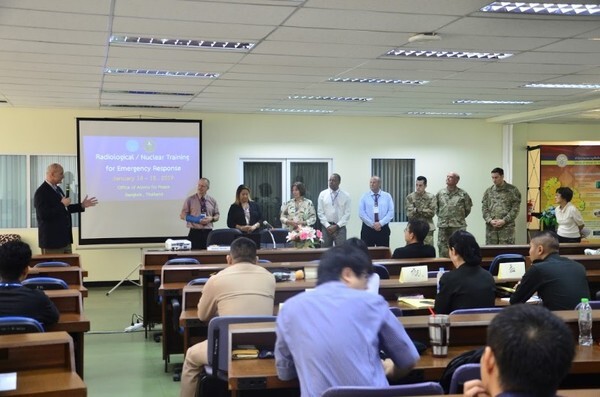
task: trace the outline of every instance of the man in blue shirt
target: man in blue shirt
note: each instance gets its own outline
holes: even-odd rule
[[[555,396],[560,383],[569,371],[575,351],[575,346],[572,332],[563,320],[544,307],[538,305],[520,304],[505,308],[492,320],[487,330],[487,344],[481,359],[481,380],[473,380],[465,382],[464,395],[468,397],[486,396],[499,397],[518,397]]]
[[[359,209],[359,216],[362,221],[361,238],[368,246],[382,246],[389,247],[390,235],[389,223],[393,220],[394,214],[394,203],[391,195],[381,189],[381,179],[377,176],[372,176],[370,180],[370,191],[364,194],[360,200]]]
[[[329,249],[322,257],[319,264],[317,287],[312,291],[300,294],[287,300],[277,318],[275,355],[278,377],[283,380],[299,379],[302,397],[320,397],[326,389],[336,386],[364,386],[383,387],[389,385],[385,375],[399,376],[409,371],[420,357],[400,322],[391,312],[387,303],[381,296],[366,292],[368,276],[373,272],[368,255],[355,247],[345,244]],[[381,349],[391,358],[382,362],[379,355]]]

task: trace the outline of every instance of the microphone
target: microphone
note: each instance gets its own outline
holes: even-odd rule
[[[277,245],[274,236],[270,230],[275,228],[267,222],[269,221],[264,220],[262,224],[268,227],[266,230],[269,235],[270,235],[273,245],[273,249],[277,249]]]
[[[68,198],[70,197],[70,184],[67,184],[66,186],[65,197]]]

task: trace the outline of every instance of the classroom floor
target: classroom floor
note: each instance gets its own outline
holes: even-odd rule
[[[172,372],[165,373],[160,343],[156,343],[150,335],[145,339],[143,330],[125,334],[123,329],[131,324],[132,314],[142,314],[141,295],[141,288],[134,286],[121,286],[107,297],[108,287],[89,287],[89,296],[84,299],[84,310],[91,324],[91,331],[85,335],[84,380],[88,388],[88,397],[122,396],[133,397],[141,396],[148,397],[175,397],[179,395],[180,383],[172,381]],[[182,363],[183,355],[173,355],[171,362]]]

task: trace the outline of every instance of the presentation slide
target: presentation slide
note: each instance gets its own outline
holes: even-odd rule
[[[86,210],[81,216],[79,244],[124,244],[162,242],[168,238],[184,238],[187,234],[185,223],[179,216],[185,198],[194,193],[201,174],[201,120],[154,120],[92,119],[78,118],[77,123],[78,136],[79,184],[78,191],[81,201],[86,195],[97,197],[99,204]]]

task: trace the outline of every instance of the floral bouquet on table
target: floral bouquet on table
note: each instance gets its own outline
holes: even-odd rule
[[[539,214],[540,223],[543,225],[542,230],[556,230],[558,224],[555,213],[555,207],[550,207],[545,210]]]
[[[296,248],[316,248],[317,244],[323,242],[323,235],[321,231],[313,228],[309,226],[300,226],[294,230],[289,232],[286,238],[287,242],[293,242]]]

